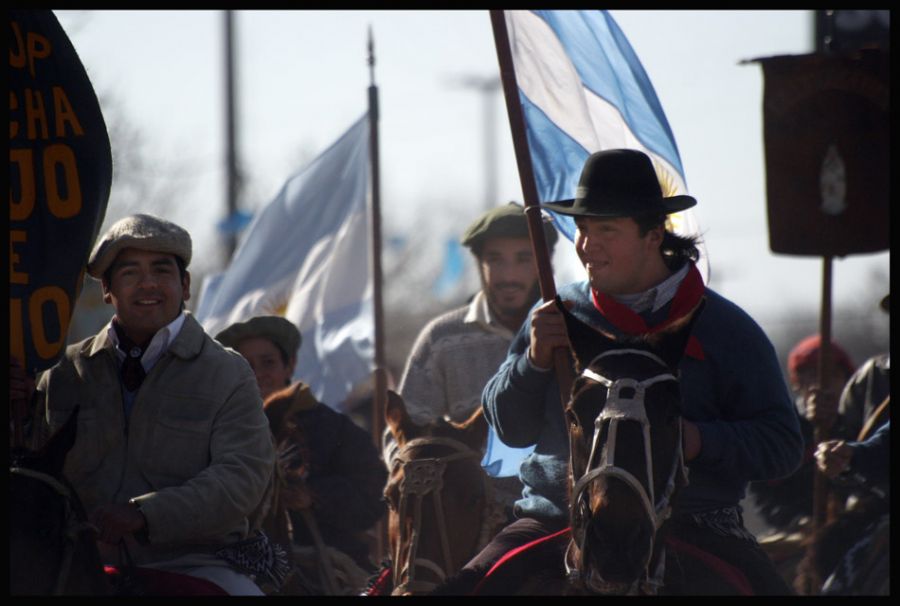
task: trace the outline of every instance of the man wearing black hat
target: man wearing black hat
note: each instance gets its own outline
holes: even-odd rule
[[[790,593],[742,522],[740,504],[749,481],[778,478],[790,474],[800,463],[803,444],[795,411],[773,347],[759,326],[737,306],[705,287],[695,264],[699,256],[694,240],[666,231],[666,215],[693,207],[697,201],[686,195],[664,197],[649,157],[637,150],[604,150],[588,157],[574,199],[541,206],[576,218],[576,251],[588,274],[588,280],[559,288],[559,295],[576,318],[614,335],[649,333],[692,312],[704,296],[707,302],[696,324],[680,368],[684,426],[684,456],[690,471],[690,484],[679,494],[669,531],[683,541],[711,552],[746,575],[757,593]],[[564,319],[553,301],[536,306],[513,340],[508,357],[486,387],[482,399],[486,416],[501,436],[518,446],[536,444],[535,451],[523,461],[519,474],[526,488],[514,507],[517,519],[464,568],[478,574],[512,548],[567,527],[569,514],[566,493],[568,465],[568,436],[553,367],[553,349],[569,347]],[[519,574],[531,574],[525,563]]]
[[[487,211],[474,220],[462,235],[461,244],[471,250],[478,267],[481,287],[469,303],[434,318],[421,330],[408,359],[399,388],[409,415],[416,424],[423,425],[442,417],[458,422],[466,421],[481,405],[481,395],[486,383],[506,357],[510,341],[539,297],[537,274],[524,208],[519,204],[511,202]],[[516,478],[494,478],[494,488],[499,501],[509,509],[523,488]],[[544,222],[544,233],[551,252],[558,233],[549,222]],[[385,431],[385,462],[389,464],[395,444],[389,430]]]

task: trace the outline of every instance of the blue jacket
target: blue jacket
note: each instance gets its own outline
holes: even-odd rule
[[[864,441],[860,442],[848,442],[847,444],[853,451],[850,468],[866,477],[871,483],[884,484],[889,488],[890,452],[890,420],[877,429],[877,431]]]
[[[692,513],[737,505],[744,496],[749,481],[774,479],[790,475],[800,464],[804,446],[798,419],[773,346],[760,327],[740,308],[708,288],[705,292],[707,303],[693,330],[703,349],[704,360],[685,356],[680,365],[683,417],[698,425],[702,444],[699,455],[688,463],[691,483],[681,492],[674,513]],[[516,515],[526,517],[567,519],[568,436],[554,372],[537,370],[527,363],[531,318],[530,314],[511,344],[507,358],[486,386],[482,398],[485,415],[505,444],[517,447],[535,445],[534,452],[521,463],[520,478],[524,485],[523,498],[516,502]],[[584,322],[614,334],[623,334],[593,306],[587,280],[560,288],[561,299],[575,303],[572,313]],[[642,316],[650,327],[663,322],[668,312],[668,305],[654,313]]]

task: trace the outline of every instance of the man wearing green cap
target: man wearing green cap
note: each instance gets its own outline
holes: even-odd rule
[[[664,196],[650,158],[639,150],[618,149],[595,152],[586,161],[574,199],[541,205],[547,209],[574,217],[577,229],[575,247],[589,279],[561,287],[558,292],[571,314],[588,325],[614,335],[649,333],[690,314],[706,299],[679,367],[683,407],[684,457],[690,472],[689,485],[679,494],[669,526],[669,535],[709,552],[744,574],[757,593],[790,593],[752,535],[744,528],[739,504],[750,480],[765,480],[788,476],[800,464],[803,444],[797,417],[772,344],[757,324],[737,306],[706,287],[695,265],[699,255],[694,241],[666,230],[666,216],[697,204],[692,196]],[[514,507],[517,519],[463,569],[476,578],[512,549],[566,528],[570,517],[567,499],[569,437],[553,367],[554,349],[569,347],[565,318],[554,301],[538,305],[523,324],[498,372],[489,380],[482,397],[486,417],[503,440],[514,446],[536,445],[533,453],[523,460],[519,474],[526,488]],[[511,558],[509,573],[521,580],[533,573],[526,557]],[[666,565],[664,582],[670,587],[679,582],[677,566]],[[609,546],[625,553],[629,528],[621,528],[622,544]],[[559,549],[559,542],[542,542],[542,549]],[[677,561],[678,553],[666,561]]]
[[[141,213],[118,221],[103,235],[89,258],[87,273],[101,281],[104,300],[115,308],[115,316],[97,335],[68,347],[61,361],[42,375],[32,398],[34,406],[30,427],[34,447],[40,447],[76,413],[78,433],[62,470],[77,492],[96,531],[104,562],[122,565],[120,548],[125,545],[135,565],[204,578],[211,592],[245,595],[262,594],[250,575],[263,571],[244,569],[237,561],[242,548],[261,554],[269,547],[263,536],[249,536],[249,516],[261,501],[272,474],[275,452],[252,371],[243,358],[212,340],[183,305],[190,297],[191,238],[183,228],[162,219]]]
[[[276,493],[291,519],[293,537],[277,537],[280,542],[288,540],[299,546],[314,546],[319,534],[325,544],[350,556],[360,569],[358,577],[373,567],[364,533],[371,529],[386,511],[381,494],[388,477],[369,434],[347,416],[317,401],[307,384],[292,380],[302,335],[292,322],[280,316],[258,316],[231,325],[215,337],[220,343],[237,351],[247,359],[256,377],[280,457]]]
[[[506,357],[509,344],[531,307],[539,298],[537,275],[524,207],[512,202],[485,212],[468,226],[460,243],[470,249],[477,264],[482,287],[467,304],[434,318],[421,331],[412,349],[398,389],[414,423],[423,425],[442,417],[458,422],[466,421],[481,405],[481,393],[486,383]],[[521,484],[514,478],[495,478],[497,497],[509,508],[521,489]],[[546,239],[551,252],[557,239],[556,231],[548,221],[544,225]],[[389,463],[395,446],[390,431],[385,431],[385,462]]]

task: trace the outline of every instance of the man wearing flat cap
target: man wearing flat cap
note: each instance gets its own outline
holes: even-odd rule
[[[300,381],[292,382],[301,338],[300,332],[292,322],[280,316],[258,316],[232,325],[215,336],[220,343],[235,350],[247,359],[255,375],[280,458],[276,473],[273,509],[276,513],[283,508],[290,517],[293,537],[288,536],[276,526],[271,529],[279,541],[304,547],[314,546],[317,533],[325,544],[351,557],[357,567],[344,571],[346,577],[358,573],[362,584],[375,563],[369,560],[369,548],[364,535],[387,512],[381,495],[388,476],[369,434],[347,416],[316,400],[308,385]]]
[[[64,474],[74,486],[98,532],[99,547],[106,563],[126,565],[119,561],[122,540],[135,565],[206,579],[211,592],[258,595],[262,593],[249,575],[266,573],[238,567],[240,546],[255,550],[265,538],[249,536],[248,515],[257,507],[270,480],[274,461],[274,448],[253,373],[243,357],[214,341],[183,306],[190,296],[191,237],[183,228],[160,218],[141,214],[119,220],[103,235],[90,256],[87,272],[102,283],[103,299],[116,310],[111,322],[96,335],[69,347],[59,363],[42,375],[34,395],[33,442],[39,447],[77,411],[77,438],[65,461]]]
[[[423,425],[442,417],[462,423],[481,407],[481,395],[485,385],[504,359],[513,336],[539,297],[538,277],[523,206],[513,201],[483,213],[467,227],[460,243],[471,250],[477,264],[482,287],[467,304],[436,317],[425,326],[415,341],[399,385],[399,391],[409,415],[416,424]],[[496,496],[509,509],[522,488],[516,477],[506,478],[492,478]],[[548,222],[544,222],[544,234],[551,253],[557,238],[556,229]],[[385,430],[385,462],[389,464],[395,445],[392,435]]]
[[[699,256],[695,240],[667,231],[666,216],[696,205],[696,199],[686,195],[665,197],[650,158],[639,150],[617,149],[594,152],[585,162],[574,199],[541,205],[576,219],[576,251],[589,279],[564,286],[557,291],[569,313],[588,325],[616,336],[652,332],[693,313],[706,299],[679,367],[683,406],[684,456],[690,472],[688,485],[680,492],[669,523],[670,535],[713,554],[745,575],[757,593],[790,592],[743,523],[739,504],[749,481],[779,478],[792,473],[800,463],[803,444],[797,417],[772,344],[758,325],[740,308],[705,286],[695,264]],[[536,305],[514,338],[506,360],[487,384],[482,399],[486,416],[502,438],[517,446],[536,444],[534,452],[521,463],[520,476],[526,488],[515,506],[516,519],[464,568],[476,577],[510,549],[565,528],[569,522],[567,495],[569,440],[553,366],[554,349],[569,348],[565,318],[555,301]],[[678,584],[678,567],[667,565],[665,582],[670,588]],[[535,572],[522,563],[517,572],[524,576]],[[544,549],[560,549],[560,542],[543,542]]]

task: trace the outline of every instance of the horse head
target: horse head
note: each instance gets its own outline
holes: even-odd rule
[[[399,447],[389,464],[390,472],[384,493],[389,508],[388,529],[391,557],[393,561],[394,595],[428,592],[464,565],[489,539],[496,522],[493,510],[495,504],[487,477],[480,463],[488,429],[480,408],[463,423],[450,422],[440,419],[424,426],[416,425],[409,416],[402,398],[390,390],[385,414],[386,422]]]
[[[103,574],[92,527],[86,522],[86,514],[78,496],[62,472],[66,456],[74,444],[77,430],[78,409],[75,409],[61,429],[54,434],[39,451],[17,449],[11,452],[9,516],[10,520],[10,590],[12,595],[102,595],[111,592]]]
[[[572,538],[565,560],[572,579],[589,591],[604,593],[653,592],[653,583],[661,581],[662,567],[656,568],[661,544],[656,535],[669,515],[679,489],[688,483],[682,454],[681,405],[678,367],[695,321],[704,303],[700,303],[692,313],[658,332],[631,338],[617,338],[584,324],[562,307],[577,371],[566,413],[570,439],[570,506]]]

